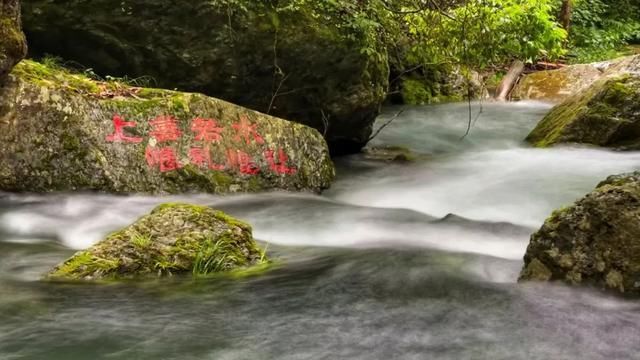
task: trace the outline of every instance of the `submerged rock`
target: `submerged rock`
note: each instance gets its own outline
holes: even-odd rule
[[[554,212],[538,232],[532,236],[524,259],[525,263],[519,281],[560,281],[573,285],[582,284],[629,294],[640,294],[640,172],[609,177],[591,193],[571,206]]]
[[[199,275],[228,271],[257,265],[265,261],[264,253],[258,247],[252,236],[252,230],[250,226],[223,213],[207,207],[184,204],[165,204],[159,206],[150,213],[129,226],[110,235],[104,240],[84,251],[80,251],[50,272],[47,277],[51,279],[72,280],[111,280],[132,278],[164,276],[175,274],[188,273]]]
[[[408,148],[401,146],[374,146],[372,147],[368,147],[363,150],[363,152],[365,159],[389,162],[397,162],[402,163],[415,161],[418,156]]]
[[[622,76],[599,81],[581,93],[575,95],[553,109],[537,126],[528,136],[526,140],[539,148],[561,143],[577,143],[622,149],[640,149],[640,74],[627,74]]]
[[[119,0],[69,1],[34,0],[25,2],[23,18],[33,55],[54,54],[91,68],[102,75],[138,77],[150,76],[162,87],[199,92],[316,128],[325,135],[334,153],[358,152],[367,141],[388,85],[389,69],[385,46],[371,30],[362,30],[351,23],[353,11],[362,7],[359,1],[326,3],[322,1],[301,2],[292,0],[274,2],[249,0],[227,1],[198,0],[175,2],[159,0],[148,0],[123,2]]]
[[[620,58],[609,61],[589,64],[580,64],[568,66],[559,69],[535,72],[525,76],[521,80],[515,87],[511,95],[513,100],[538,100],[559,103],[580,92],[588,88],[599,80],[607,78],[640,71],[640,55]]]
[[[21,28],[20,3],[18,0],[0,0],[0,85],[5,79],[7,75],[16,64],[23,59],[27,51],[26,40]]]
[[[91,190],[119,193],[141,192],[152,193],[210,192],[221,193],[275,189],[319,191],[329,186],[334,176],[334,170],[325,141],[317,131],[311,128],[269,116],[200,94],[131,87],[119,82],[98,82],[51,65],[23,61],[14,69],[5,87],[0,92],[0,191],[35,192]]]

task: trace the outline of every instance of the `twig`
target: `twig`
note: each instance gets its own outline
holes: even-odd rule
[[[372,136],[370,136],[366,142],[367,143],[371,141],[380,134],[382,130],[388,126],[402,114],[405,110],[406,109],[402,109],[397,113],[389,120],[380,127],[377,130]]]

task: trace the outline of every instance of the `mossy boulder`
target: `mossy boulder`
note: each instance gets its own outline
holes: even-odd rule
[[[628,294],[640,295],[640,172],[613,176],[603,182],[592,192],[571,206],[554,212],[537,233],[533,234],[524,259],[525,263],[519,281],[560,281],[573,285],[581,284]]]
[[[251,192],[272,189],[320,191],[329,186],[335,174],[326,143],[319,132],[309,127],[262,114],[224,101],[198,94],[155,89],[131,87],[119,82],[99,82],[52,65],[24,61],[15,67],[5,87],[0,90],[0,190],[15,192],[98,191],[117,193]]]
[[[83,65],[102,75],[138,77],[150,75],[160,87],[198,92],[313,127],[324,133],[334,153],[356,152],[365,144],[385,96],[389,74],[385,47],[374,34],[353,26],[351,12],[362,6],[359,1],[324,2],[287,0],[278,2],[245,0],[231,1],[213,0],[197,0],[177,2],[157,0],[123,1],[117,0],[69,1],[31,0],[23,5],[24,25],[33,55],[54,54]]]
[[[576,143],[623,149],[640,149],[640,74],[627,74],[622,76],[600,80],[584,91],[571,97],[561,104],[555,107],[537,126],[528,136],[526,140],[539,148],[562,143]]]
[[[177,203],[160,205],[149,214],[141,218],[133,224],[110,235],[90,248],[77,253],[54,269],[46,277],[50,279],[69,280],[110,280],[157,277],[182,274],[204,275],[247,268],[258,265],[266,261],[263,251],[258,247],[252,236],[252,230],[250,226],[221,212],[208,207]]]
[[[7,75],[16,64],[23,59],[27,51],[26,40],[21,28],[20,3],[18,0],[0,0],[0,86],[5,79]]]
[[[635,56],[623,57],[609,61],[596,63],[571,65],[558,69],[534,72],[523,77],[513,90],[511,97],[515,100],[537,100],[555,103],[560,103],[566,100],[570,97],[585,90],[598,81],[604,79],[640,71],[640,56]]]

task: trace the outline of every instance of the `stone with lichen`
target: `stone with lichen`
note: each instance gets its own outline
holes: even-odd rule
[[[561,104],[555,107],[537,126],[527,137],[527,141],[538,147],[545,147],[565,143],[575,143],[614,148],[624,150],[634,150],[640,148],[640,74],[627,74],[617,77],[600,80],[584,91],[571,97]]]
[[[112,234],[88,249],[77,253],[59,265],[48,274],[46,278],[58,280],[110,280],[157,277],[182,274],[204,275],[241,269],[247,269],[264,263],[267,259],[252,237],[252,230],[250,226],[219,211],[203,206],[173,203],[161,205],[131,225]]]
[[[91,191],[117,193],[169,193],[202,192],[213,193],[250,192],[273,189],[319,191],[329,187],[334,176],[334,170],[327,145],[321,134],[311,128],[263,114],[217,99],[194,93],[135,87],[116,81],[95,81],[83,75],[70,72],[53,63],[39,63],[25,60],[14,68],[5,87],[0,90],[0,190],[16,192]],[[176,127],[175,140],[164,141],[161,137],[152,135],[159,129],[151,124],[153,119],[173,117]],[[193,122],[198,118],[215,122],[215,127],[199,138]],[[121,139],[113,139],[116,117],[132,124],[123,128]],[[175,157],[175,162],[168,161],[169,155],[160,151],[171,151]]]
[[[555,211],[546,221],[540,230],[532,236],[524,259],[525,263],[519,281],[560,281],[573,285],[588,285],[627,294],[640,294],[640,172],[610,177],[599,185],[595,190],[571,206]]]

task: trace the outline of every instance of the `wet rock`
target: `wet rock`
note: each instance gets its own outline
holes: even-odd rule
[[[375,147],[366,147],[363,152],[365,158],[369,160],[373,160],[391,162],[410,162],[414,161],[418,157],[410,149],[400,146],[385,146]]]
[[[11,70],[19,61],[23,59],[27,51],[26,40],[21,28],[20,5],[19,0],[0,0],[0,86]]]
[[[599,63],[571,65],[560,69],[535,72],[524,77],[520,81],[513,90],[512,99],[517,100],[538,100],[559,103],[580,92],[588,88],[596,82],[602,79],[640,71],[640,56],[636,55]]]
[[[159,206],[150,213],[124,229],[114,233],[85,251],[80,251],[51,271],[46,278],[60,280],[111,280],[135,278],[156,277],[188,273],[195,275],[207,275],[213,273],[229,271],[258,265],[266,261],[262,251],[258,247],[252,236],[252,230],[250,226],[221,212],[207,207],[184,204],[165,204]]]
[[[273,2],[242,0],[230,2],[202,0],[175,2],[148,0],[123,2],[119,0],[61,1],[36,0],[26,2],[23,7],[25,28],[33,55],[54,54],[91,68],[102,75],[138,77],[150,75],[160,87],[198,92],[313,127],[325,134],[332,150],[336,154],[358,152],[367,141],[388,85],[389,68],[384,45],[371,34],[352,26],[350,14],[358,4],[311,2],[302,3],[292,0]]]
[[[640,294],[640,172],[609,177],[592,192],[571,206],[554,212],[538,232],[532,236],[524,259],[525,263],[519,281],[561,281],[571,285],[587,285],[627,294]]]
[[[117,193],[247,192],[274,189],[319,191],[329,186],[334,176],[334,170],[325,141],[317,131],[308,127],[266,115],[200,94],[131,87],[119,82],[98,82],[55,66],[25,61],[16,66],[0,96],[0,190],[16,192],[39,192],[84,190]]]
[[[527,141],[538,147],[544,147],[562,143],[579,143],[627,150],[640,148],[640,74],[627,74],[622,76],[600,80],[584,91],[571,97],[561,104],[555,107],[537,126],[527,137]]]

